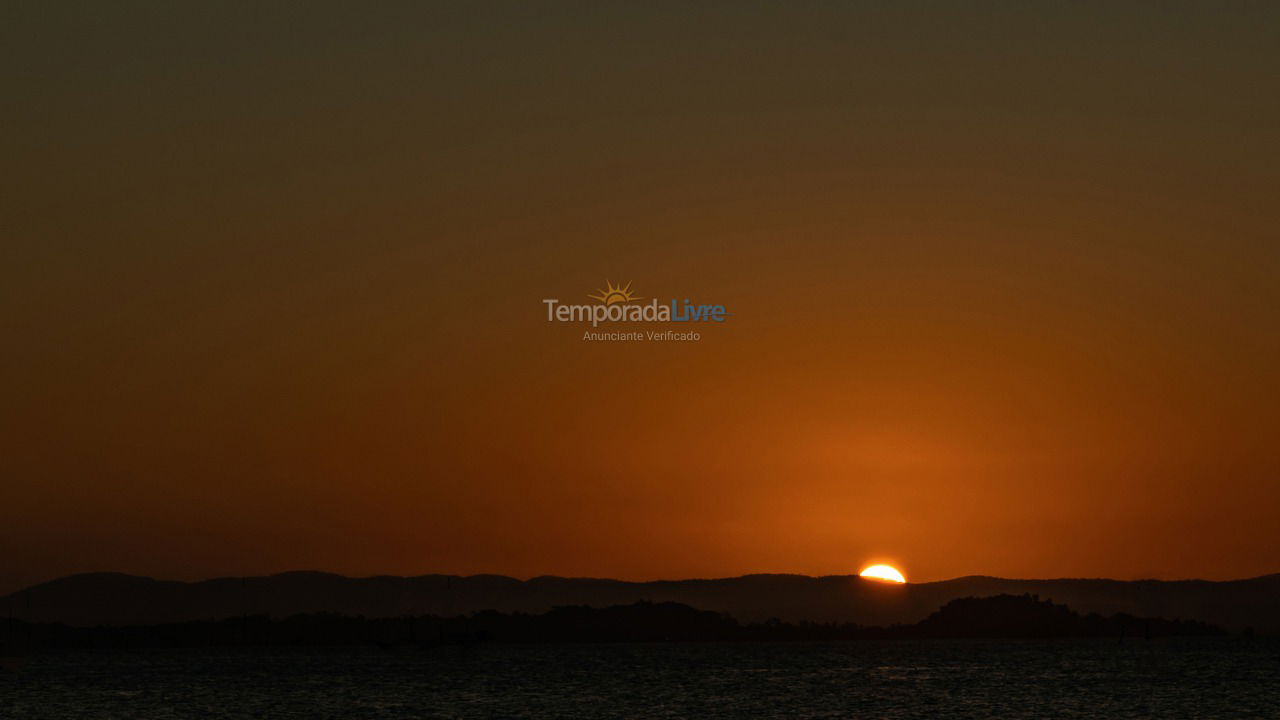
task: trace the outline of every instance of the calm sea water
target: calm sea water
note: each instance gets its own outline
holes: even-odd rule
[[[35,657],[0,674],[0,718],[519,718],[871,718],[1280,717],[1280,642],[1232,638],[1206,640],[1011,642],[967,641],[876,642],[817,644],[632,644],[377,650],[373,649],[89,652]]]

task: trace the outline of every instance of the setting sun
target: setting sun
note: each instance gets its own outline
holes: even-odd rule
[[[898,570],[892,566],[881,564],[876,564],[868,567],[861,571],[860,577],[873,579],[897,583],[906,583],[904,575]]]

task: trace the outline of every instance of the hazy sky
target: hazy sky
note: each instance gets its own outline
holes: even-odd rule
[[[1280,570],[1280,4],[1272,3],[635,3],[8,3],[0,13],[0,87],[5,95],[0,183],[0,591],[78,571],[114,570],[181,579],[313,568],[353,574],[477,573],[586,575],[646,579],[770,572],[850,573],[872,559],[897,562],[914,581],[965,575],[1237,578]],[[585,343],[580,325],[547,323],[543,297],[581,303],[607,280],[632,283],[639,296],[724,303],[734,315],[692,343]]]

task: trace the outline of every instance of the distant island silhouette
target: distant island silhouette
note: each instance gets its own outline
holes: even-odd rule
[[[466,645],[482,642],[537,643],[573,642],[732,641],[812,641],[971,638],[1027,639],[1040,638],[1143,638],[1223,635],[1223,629],[1203,622],[1114,615],[1080,615],[1066,606],[1032,596],[1001,595],[984,598],[961,598],[950,602],[917,624],[871,627],[848,623],[789,623],[776,619],[744,625],[728,615],[671,602],[645,602],[602,608],[579,606],[558,607],[539,615],[485,611],[458,617],[367,618],[333,614],[305,614],[277,620],[261,616],[155,625],[81,627],[11,621],[0,636],[0,654],[42,650],[246,646],[331,646],[376,645],[380,647]]]
[[[524,580],[495,575],[350,578],[321,572],[293,572],[268,576],[177,582],[113,573],[78,574],[31,587],[0,598],[0,618],[77,626],[153,625],[254,616],[284,617],[321,613],[380,618],[415,616],[455,617],[491,610],[503,613],[541,614],[563,606],[613,607],[640,602],[677,603],[730,616],[744,623],[760,623],[773,618],[792,623],[833,623],[883,627],[918,623],[951,601],[961,598],[1027,594],[1066,604],[1079,613],[1193,620],[1216,625],[1234,633],[1250,629],[1259,633],[1280,634],[1280,574],[1235,581],[1124,581],[1097,579],[1022,580],[975,576],[930,583],[893,584],[851,576],[753,575],[731,578],[636,582],[602,579],[543,577]]]

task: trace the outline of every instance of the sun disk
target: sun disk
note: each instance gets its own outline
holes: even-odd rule
[[[861,571],[860,577],[867,578],[896,583],[906,583],[904,575],[898,570],[891,566],[882,564],[876,564],[868,567]]]

